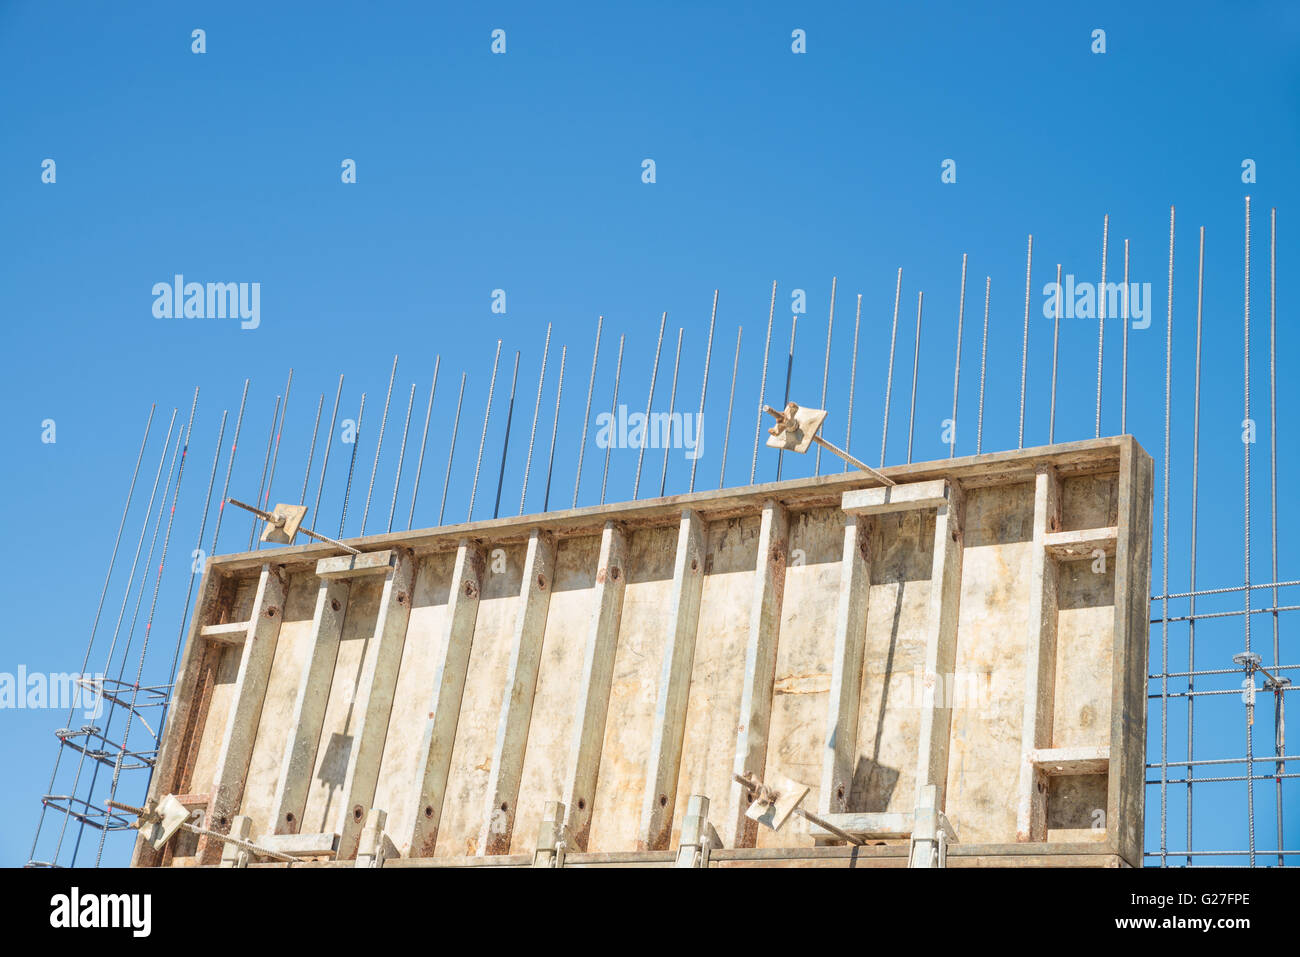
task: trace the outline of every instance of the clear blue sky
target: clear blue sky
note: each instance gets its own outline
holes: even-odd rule
[[[434,420],[451,420],[460,370],[469,372],[447,520],[464,519],[495,341],[505,344],[475,517],[490,515],[512,356],[522,351],[503,510],[516,507],[545,328],[555,326],[538,452],[548,443],[559,344],[569,347],[552,504],[569,502],[597,314],[607,317],[595,407],[608,406],[619,332],[627,334],[622,393],[632,407],[644,403],[660,312],[669,311],[668,344],[685,327],[678,406],[697,407],[712,290],[721,290],[699,483],[715,486],[737,324],[745,327],[727,484],[746,483],[771,281],[779,285],[769,400],[778,400],[794,288],[808,291],[792,382],[798,397],[820,390],[831,276],[839,286],[828,408],[845,406],[855,294],[864,296],[853,451],[876,462],[896,268],[904,267],[889,463],[904,459],[916,292],[925,292],[914,458],[946,456],[939,422],[950,414],[960,258],[970,254],[957,454],[973,452],[984,276],[993,277],[983,448],[1016,446],[1027,233],[1035,235],[1025,444],[1046,443],[1052,343],[1040,293],[1058,263],[1082,280],[1098,278],[1103,215],[1110,213],[1110,280],[1118,279],[1124,238],[1131,239],[1133,281],[1153,284],[1152,326],[1131,332],[1129,428],[1162,466],[1168,206],[1177,205],[1170,590],[1186,588],[1197,227],[1207,232],[1199,584],[1236,585],[1242,578],[1242,197],[1254,201],[1254,579],[1268,578],[1268,209],[1279,208],[1278,408],[1297,403],[1293,277],[1300,217],[1296,178],[1300,9],[1289,3],[1031,4],[492,4],[470,11],[420,4],[84,3],[0,1],[0,82],[5,104],[0,159],[0,298],[5,340],[0,391],[10,424],[0,490],[8,562],[0,671],[71,671],[80,666],[149,405],[159,407],[90,667],[101,669],[171,408],[185,422],[194,386],[202,388],[145,676],[163,680],[176,641],[221,412],[228,409],[227,453],[245,375],[253,380],[230,493],[254,497],[275,398],[296,369],[271,500],[297,500],[318,396],[329,415],[338,373],[346,373],[340,420],[368,401],[346,534],[357,534],[392,357],[401,356],[368,531],[386,522],[406,397],[418,385],[411,441],[417,443],[435,354],[443,359]],[[0,862],[25,862],[65,712],[1,711]],[[261,282],[261,324],[154,318],[151,287],[179,273],[194,281]],[[1057,440],[1093,435],[1097,322],[1062,322]],[[1245,846],[1244,784],[1199,787],[1197,847]],[[1198,722],[1197,757],[1234,756],[1245,746],[1241,703],[1232,695],[1207,700]],[[1198,666],[1227,668],[1243,641],[1238,617],[1198,629]],[[1119,432],[1119,323],[1108,324],[1103,434]],[[431,440],[416,525],[434,524],[446,453]],[[336,530],[350,448],[334,442],[323,512]],[[1300,578],[1294,511],[1279,515],[1281,577]],[[1273,784],[1256,787],[1258,847],[1273,848]],[[636,455],[612,454],[609,499],[630,498]],[[1185,846],[1183,789],[1170,788],[1169,848]],[[588,449],[581,501],[598,499],[601,456]],[[219,550],[243,550],[249,522],[230,516]],[[1286,415],[1280,419],[1280,472],[1299,466]],[[1170,711],[1169,755],[1184,755],[1185,711]],[[1186,626],[1170,626],[1170,670],[1186,662]],[[1256,724],[1257,753],[1272,751],[1271,703]],[[1290,845],[1300,844],[1300,801],[1289,784]],[[1158,846],[1158,790],[1149,791],[1148,849]],[[1258,617],[1252,644],[1272,661],[1270,624]],[[667,487],[684,491],[690,463],[674,455]],[[666,344],[656,408],[665,408],[672,359]],[[535,457],[527,510],[542,507]],[[1299,656],[1283,616],[1284,663]],[[342,160],[357,162],[357,183],[340,182]],[[1243,159],[1256,161],[1258,183],[1242,184]],[[496,288],[507,290],[507,314],[490,311]],[[787,460],[785,476],[808,474],[812,462]],[[806,30],[807,53],[792,53],[792,30]],[[506,54],[489,50],[495,28],[506,30]],[[956,160],[957,182],[940,182],[943,160]],[[206,54],[190,52],[195,28],[206,30]],[[1106,53],[1090,52],[1096,28],[1106,30]],[[151,598],[147,591],[132,647],[137,649]],[[641,182],[645,158],[656,161],[656,183]],[[56,421],[56,443],[41,442],[45,419]],[[56,182],[41,182],[45,159],[56,161]],[[1152,755],[1159,755],[1158,711],[1152,711]],[[405,522],[410,471],[397,506]],[[1229,611],[1238,598],[1200,605]]]

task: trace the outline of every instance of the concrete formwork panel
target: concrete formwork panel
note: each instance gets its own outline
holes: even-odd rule
[[[383,831],[397,854],[383,866],[523,866],[539,861],[567,866],[907,866],[916,810],[934,804],[952,826],[948,866],[1115,866],[1140,864],[1152,461],[1129,436],[886,469],[896,487],[856,473],[356,539],[365,561],[340,560],[337,547],[313,544],[212,558],[206,570],[150,797],[180,793],[220,833],[244,814],[254,843],[298,840],[317,849],[303,863],[348,862],[374,842],[365,822],[386,811]],[[802,806],[861,837],[855,847],[797,814],[776,832],[745,817],[752,795],[731,777],[742,770],[808,787]],[[220,846],[179,836],[161,854],[140,841],[134,864],[188,866],[220,861]],[[687,815],[692,795],[709,798],[704,853],[696,845],[702,822]]]

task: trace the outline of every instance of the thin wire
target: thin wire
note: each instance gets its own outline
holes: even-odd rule
[[[1103,233],[1101,279],[1099,291],[1099,328],[1098,351],[1096,405],[1096,416],[1095,437],[1100,437],[1101,431],[1101,408],[1103,364],[1104,324],[1106,315],[1107,288],[1106,283],[1108,241],[1108,227],[1109,215],[1105,214],[1103,224]]]
[[[829,311],[826,348],[825,355],[822,387],[819,408],[825,410],[828,384],[836,294],[836,285],[837,279],[833,276]],[[821,448],[819,444],[816,451],[815,462],[815,475],[820,475]]]
[[[319,429],[323,407],[324,393],[319,396],[312,436],[309,448],[309,453],[304,474],[304,479],[301,492],[299,505],[304,505],[309,483],[310,475]]]
[[[851,361],[851,374],[846,427],[845,450],[851,452],[851,442],[852,424],[856,386],[856,373],[862,298],[862,294],[857,294],[855,317],[854,336]],[[849,465],[845,460],[842,471],[847,472]]]
[[[912,462],[916,389],[919,361],[923,292],[918,291],[918,300],[914,359],[909,417],[909,430],[907,460],[908,464]]]
[[[889,418],[896,339],[901,290],[902,267],[897,271],[896,291],[891,332],[887,378],[884,407],[880,467],[885,465]]]
[[[963,253],[962,264],[959,303],[959,313],[957,327],[957,337],[954,379],[953,406],[951,428],[952,428],[949,457],[953,457],[955,453],[959,384],[961,356],[967,265],[967,254]]]
[[[1200,398],[1201,374],[1204,254],[1205,231],[1203,225],[1200,229],[1198,264],[1196,338],[1195,352],[1193,446],[1190,552],[1190,594],[1188,649],[1187,773],[1186,810],[1187,818],[1186,839],[1189,852],[1193,845],[1193,780],[1194,742],[1192,731],[1194,724],[1194,696],[1196,596],[1196,559],[1198,534]],[[1128,239],[1125,243],[1125,284],[1128,289]],[[1128,313],[1126,293],[1125,330],[1125,356],[1127,349]],[[1189,854],[1186,863],[1191,864],[1192,860]],[[1167,600],[1163,606],[1167,611]]]
[[[521,491],[519,514],[524,514],[525,502],[531,467],[531,460],[534,450],[536,431],[547,368],[552,325],[548,323],[546,333],[542,363],[538,383],[534,412],[531,425],[529,442]]]
[[[1032,250],[1033,238],[1031,233],[1028,238],[1023,336],[1022,341],[1022,362],[1021,377],[1018,448],[1024,449],[1024,420],[1027,365],[1027,351],[1029,320],[1032,261]]]
[[[977,456],[982,450],[982,428],[984,401],[988,330],[991,277],[986,276],[986,284],[983,327],[981,355],[979,403],[977,422]]]
[[[777,282],[773,281],[768,323],[764,349],[761,384],[758,406],[756,430],[751,464],[750,485],[755,484],[757,457],[763,422],[763,406],[766,396],[766,386],[768,371],[771,336],[773,326],[775,302],[777,289]]]
[[[395,354],[392,367],[380,424],[375,453],[363,513],[361,525],[361,535],[365,535],[369,510],[386,428],[386,424],[398,360],[398,356]]]
[[[471,521],[481,467],[482,456],[484,450],[499,363],[502,341],[498,338],[494,360],[481,435],[467,515],[467,521]]]
[[[343,502],[338,536],[342,538],[346,515],[350,497],[350,493],[361,432],[366,396],[364,391],[360,398],[359,410],[353,433],[353,438]]]
[[[432,380],[421,441],[420,452],[417,462],[417,467],[408,518],[408,531],[412,526],[416,502],[420,488],[423,461],[427,446],[427,437],[431,416],[431,412],[436,392],[440,367],[440,354],[435,357],[435,367]]]
[[[452,463],[454,457],[466,380],[466,373],[462,373],[455,415],[453,423],[453,428],[440,504],[438,526],[442,526],[444,515]]]
[[[558,380],[551,441],[548,455],[547,478],[544,496],[543,513],[549,510],[549,497],[551,485],[553,464],[558,426],[565,367],[567,355],[567,346],[562,346],[560,370]]]
[[[646,433],[638,452],[637,467],[634,481],[633,500],[637,499],[639,495],[639,487],[645,451],[648,444],[650,416],[656,385],[667,312],[662,313],[652,371],[646,406]]]
[[[579,493],[581,476],[593,394],[603,323],[603,316],[599,316],[598,321],[592,363],[581,437],[579,448],[572,507],[576,509]]]
[[[386,532],[391,533],[392,527],[404,464],[404,459],[409,432],[409,428],[414,399],[416,391],[416,385],[412,383],[410,388],[401,441],[399,448],[399,457],[392,497],[390,504],[390,511],[386,528]]]
[[[224,515],[224,507],[229,490],[234,460],[241,431],[250,380],[246,377],[241,398],[224,481],[222,493],[215,522],[211,548],[209,554],[213,555],[217,554],[217,548],[222,519]]]
[[[323,456],[322,463],[318,479],[318,486],[312,514],[313,518],[313,525],[320,512],[320,502],[333,439],[335,426],[337,422],[337,414],[341,398],[344,376],[340,374],[331,417],[331,422]]]
[[[696,456],[692,461],[689,490],[694,493],[696,470],[698,465],[702,436],[705,406],[711,359],[711,353],[716,319],[718,296],[718,289],[714,290],[710,324],[706,348],[699,414],[697,419],[695,432],[696,446],[694,451]]]
[[[733,367],[726,424],[726,428],[724,432],[719,481],[718,489],[723,487],[725,479],[725,472],[734,403],[735,386],[737,377],[743,327],[738,327],[735,354],[733,361]]]
[[[665,493],[669,451],[672,443],[671,439],[673,416],[675,409],[675,400],[677,388],[683,333],[683,328],[679,327],[677,339],[672,382],[671,386],[667,433],[665,437],[663,463],[661,473],[661,482],[659,492],[661,498]],[[602,495],[602,505],[604,500]]]

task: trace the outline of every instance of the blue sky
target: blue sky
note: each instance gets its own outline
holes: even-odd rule
[[[609,406],[619,334],[626,335],[621,396],[643,408],[661,311],[669,312],[655,408],[666,408],[676,328],[684,328],[678,407],[697,409],[713,289],[720,291],[698,484],[715,486],[737,325],[744,329],[726,484],[747,483],[771,282],[779,282],[768,400],[779,401],[794,289],[804,289],[791,391],[811,397],[821,388],[831,276],[839,280],[827,407],[846,405],[855,297],[863,295],[852,451],[877,462],[896,268],[904,268],[888,463],[904,460],[917,291],[924,290],[914,459],[945,457],[940,421],[950,415],[961,255],[969,254],[957,452],[973,452],[984,276],[992,277],[983,448],[1017,444],[1026,235],[1034,234],[1025,445],[1046,443],[1052,344],[1041,291],[1056,269],[1097,280],[1104,215],[1110,214],[1109,279],[1117,279],[1128,237],[1133,282],[1152,283],[1151,327],[1130,332],[1128,425],[1163,470],[1165,321],[1169,206],[1176,205],[1170,590],[1187,587],[1197,230],[1206,227],[1198,584],[1223,587],[1242,581],[1242,199],[1253,196],[1253,579],[1269,580],[1268,213],[1279,209],[1278,409],[1294,409],[1297,336],[1291,315],[1300,10],[1289,4],[842,4],[484,5],[472,11],[417,5],[0,2],[0,89],[6,90],[0,169],[0,290],[5,340],[0,391],[11,424],[0,488],[4,535],[16,558],[4,579],[8,626],[0,642],[0,671],[70,671],[80,666],[150,404],[159,404],[90,665],[102,669],[171,408],[184,425],[196,385],[201,391],[159,596],[147,676],[163,681],[179,629],[222,410],[230,410],[215,494],[219,494],[245,376],[252,379],[230,494],[254,498],[276,398],[295,369],[271,500],[298,500],[319,395],[328,421],[338,375],[345,374],[340,421],[368,397],[346,534],[357,534],[392,357],[400,355],[368,532],[386,522],[409,386],[417,384],[410,443],[418,442],[435,355],[443,356],[434,426],[451,421],[461,370],[468,375],[447,520],[465,518],[496,340],[503,352],[474,517],[490,516],[514,351],[522,352],[502,510],[516,509],[544,337],[552,323],[552,351],[526,510],[540,510],[559,345],[569,347],[551,506],[570,501],[597,315],[606,316],[593,411]],[[0,862],[25,862],[65,713],[11,709],[0,714],[7,785],[0,798]],[[154,317],[152,287],[180,272],[192,281],[260,282],[260,324]],[[1094,434],[1097,322],[1062,321],[1056,438]],[[1197,848],[1245,846],[1244,784],[1198,787]],[[1209,698],[1198,715],[1197,758],[1239,755],[1245,734],[1239,699]],[[1197,666],[1229,668],[1243,641],[1238,617],[1198,625]],[[1102,434],[1119,432],[1120,322],[1107,324]],[[415,525],[435,524],[446,444],[430,440]],[[333,442],[321,524],[337,529],[350,446]],[[1278,515],[1280,577],[1300,579],[1293,514]],[[1257,846],[1274,848],[1272,782],[1256,786]],[[611,455],[608,498],[630,498],[636,455]],[[1184,789],[1173,787],[1167,847],[1185,846]],[[587,450],[580,502],[598,501],[602,457]],[[236,514],[223,527],[219,551],[243,550],[250,523]],[[1279,417],[1278,471],[1297,468],[1289,416]],[[1184,755],[1186,711],[1170,708],[1168,754]],[[1170,626],[1170,670],[1186,663],[1187,626]],[[1256,723],[1256,753],[1272,752],[1271,702]],[[1148,791],[1148,850],[1159,846],[1158,789]],[[667,489],[685,491],[691,463],[675,452]],[[1257,616],[1252,644],[1271,663],[1271,623]],[[1292,781],[1287,795],[1292,847],[1300,803]],[[783,476],[810,474],[813,462],[786,457]],[[151,578],[131,648],[138,648],[151,599]],[[412,472],[406,471],[397,511],[405,522]],[[1298,660],[1282,615],[1283,663]],[[1201,611],[1240,607],[1232,598],[1202,601]],[[491,31],[506,30],[506,53],[491,53]],[[492,313],[492,290],[506,290],[506,314]],[[357,183],[341,183],[343,160],[356,161]],[[192,53],[192,30],[206,30],[206,53]],[[806,54],[791,52],[794,29],[806,31]],[[1256,162],[1257,183],[1241,182],[1245,158]],[[1094,29],[1106,30],[1106,53],[1092,53]],[[774,477],[774,460],[760,455],[759,479]],[[946,159],[956,161],[956,183],[940,182]],[[655,160],[655,183],[642,182],[643,159]],[[42,182],[43,160],[55,160],[55,183]],[[1162,581],[1157,538],[1152,593]]]

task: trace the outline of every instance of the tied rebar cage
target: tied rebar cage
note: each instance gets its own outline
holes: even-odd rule
[[[224,505],[242,494],[266,510],[279,501],[312,506],[305,523],[351,538],[377,531],[367,525],[376,488],[393,490],[380,532],[393,530],[399,494],[409,496],[407,529],[440,526],[447,514],[473,522],[500,515],[502,493],[519,494],[519,515],[641,498],[645,445],[620,446],[629,410],[663,416],[659,496],[693,492],[699,459],[673,453],[692,437],[720,458],[718,488],[824,475],[816,456],[759,455],[767,423],[761,405],[819,401],[831,412],[826,435],[859,457],[880,442],[881,465],[955,457],[959,414],[969,422],[964,454],[1083,439],[1131,430],[1156,461],[1148,690],[1145,863],[1160,866],[1295,866],[1300,853],[1286,833],[1287,809],[1300,810],[1295,756],[1287,754],[1285,713],[1300,655],[1282,648],[1282,623],[1300,607],[1300,578],[1279,566],[1277,470],[1276,212],[1268,220],[1267,385],[1259,381],[1259,319],[1252,314],[1251,208],[1246,200],[1240,322],[1241,367],[1222,367],[1223,343],[1210,339],[1203,306],[1206,236],[1199,230],[1194,301],[1175,282],[1175,216],[1170,209],[1165,316],[1144,335],[1161,338],[1159,352],[1130,347],[1131,312],[1128,239],[1123,240],[1123,283],[1118,298],[1104,305],[1111,217],[1101,222],[1101,300],[1088,334],[1098,353],[1060,346],[1071,331],[1060,263],[1034,264],[1034,237],[1027,239],[1023,316],[1017,274],[1006,276],[1000,300],[986,275],[980,342],[964,326],[968,256],[960,261],[960,286],[938,304],[940,321],[921,325],[925,291],[917,288],[915,332],[904,313],[903,269],[883,274],[895,287],[873,300],[858,293],[852,330],[834,325],[838,275],[829,282],[824,347],[796,357],[798,319],[814,324],[812,341],[820,346],[822,328],[814,313],[791,315],[785,374],[768,375],[777,310],[778,283],[732,314],[717,289],[677,331],[670,373],[664,341],[667,313],[601,349],[606,316],[597,318],[585,398],[564,402],[567,344],[586,348],[591,327],[566,344],[549,322],[528,341],[496,343],[461,373],[459,388],[437,388],[442,356],[409,372],[415,381],[398,383],[399,357],[362,377],[371,394],[384,387],[384,408],[364,428],[365,390],[344,395],[344,375],[323,369],[313,410],[311,375],[298,370],[296,391],[310,390],[289,409],[295,374],[259,398],[244,379],[231,430],[228,409],[200,416],[197,389],[187,417],[174,408],[164,435],[149,409],[78,680],[87,708],[73,708],[62,726],[27,865],[64,866],[125,862],[135,818],[108,803],[141,803],[153,772],[197,588],[209,555],[268,547],[253,526],[223,527]],[[1236,488],[1217,472],[1211,500],[1200,488],[1201,446],[1211,438],[1202,411],[1230,407],[1242,416],[1241,482]],[[1198,557],[1198,537],[1227,529],[1244,547],[1240,566],[1218,544]],[[1260,464],[1267,463],[1268,572],[1259,565]],[[420,498],[425,454],[447,457],[440,490]],[[1129,404],[1130,382],[1158,380],[1163,370],[1163,401]],[[1041,321],[1031,321],[1033,278],[1057,280]],[[365,498],[349,517],[357,461],[372,457]],[[979,364],[979,388],[960,389],[962,351]],[[236,456],[246,420],[267,437],[265,444]],[[516,348],[508,392],[497,387],[505,347]],[[853,406],[876,400],[884,406],[878,434],[871,413],[853,418]],[[392,395],[408,385],[405,412],[387,429]],[[707,401],[710,372],[728,387],[726,403]],[[1105,322],[1122,323],[1122,339],[1104,356]],[[736,340],[734,357],[713,349],[714,329]],[[533,396],[532,414],[513,415],[517,389]],[[926,431],[932,413],[945,427],[938,452]],[[767,329],[742,351],[742,323],[763,326]],[[484,468],[497,479],[494,495],[478,495]],[[1267,427],[1251,418],[1267,388]],[[599,463],[600,476],[582,484],[583,461]],[[1222,431],[1214,433],[1216,467],[1224,469]],[[894,401],[895,360],[908,396]],[[553,481],[572,481],[575,494],[551,494]],[[645,406],[626,389],[649,382]],[[535,439],[550,442],[534,468]],[[461,417],[476,447],[464,450]],[[743,450],[728,474],[728,449]],[[879,349],[858,348],[873,335]],[[333,394],[327,430],[322,412]]]

